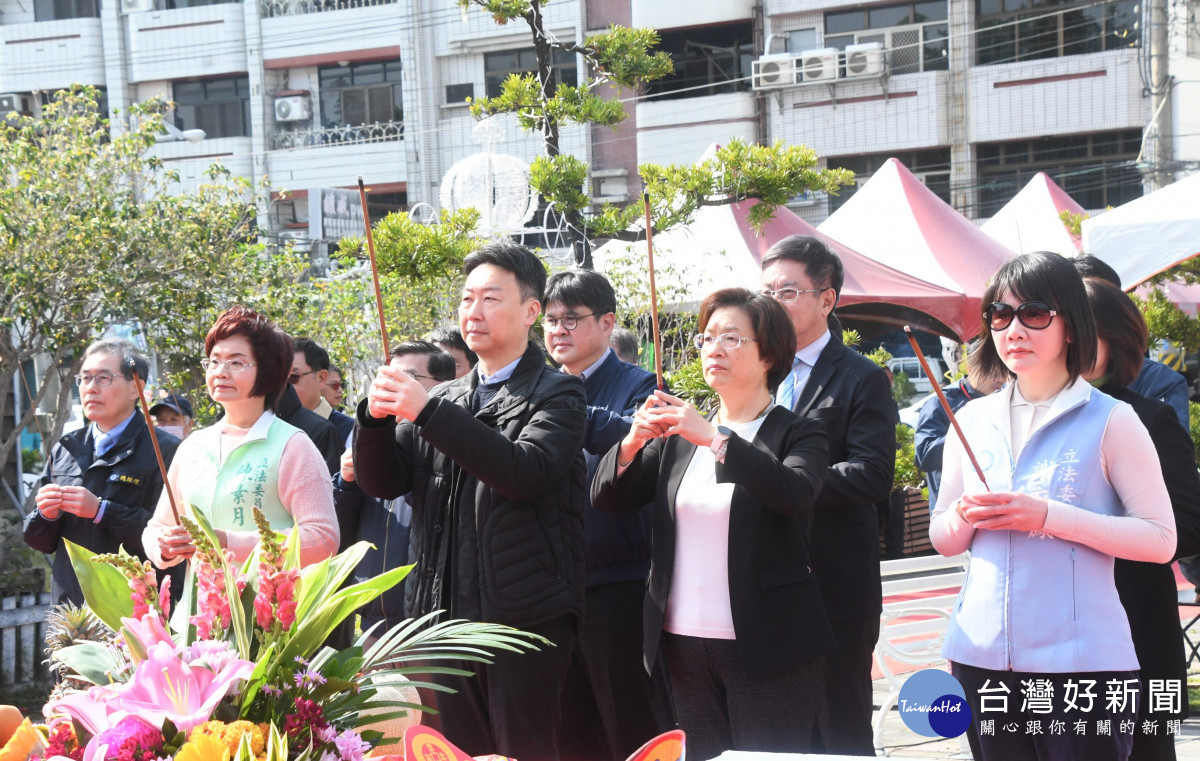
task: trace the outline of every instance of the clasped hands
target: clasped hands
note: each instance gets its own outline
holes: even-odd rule
[[[100,501],[92,492],[81,486],[67,486],[51,483],[42,486],[36,494],[35,501],[38,512],[48,520],[57,520],[61,513],[65,512],[89,520],[94,520],[99,510]]]
[[[976,529],[995,530],[1012,530],[1030,532],[1042,530],[1046,521],[1048,510],[1048,501],[1022,493],[1000,492],[983,492],[974,494],[964,494],[956,504],[955,509],[959,517]]]
[[[428,395],[424,387],[404,370],[392,364],[380,367],[368,391],[368,412],[373,418],[382,419],[391,416],[413,422],[428,402]]]
[[[708,446],[717,432],[715,427],[692,405],[679,398],[657,389],[635,412],[630,430],[622,441],[618,461],[626,465],[651,439],[677,435],[698,446]]]

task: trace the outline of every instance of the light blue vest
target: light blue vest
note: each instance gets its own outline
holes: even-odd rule
[[[987,669],[1053,673],[1138,669],[1127,618],[1113,582],[1114,557],[1077,543],[1034,532],[979,530],[974,534],[968,571],[946,638],[943,655],[952,661]],[[1033,432],[1014,464],[1005,431],[996,421],[1009,413],[1007,394],[1001,393],[967,404],[959,418],[993,492],[1016,491],[1065,503],[1097,513],[1120,516],[1125,511],[1116,493],[1106,480],[1101,465],[1101,443],[1108,420],[1119,402],[1091,388],[1089,395]],[[965,454],[960,465],[967,494],[985,491]]]

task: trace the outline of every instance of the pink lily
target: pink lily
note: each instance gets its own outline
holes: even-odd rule
[[[158,610],[151,608],[139,618],[121,618],[123,627],[136,641],[140,646],[140,652],[147,652],[153,645],[163,642],[174,647],[175,643],[170,633],[164,625]],[[130,652],[134,657],[135,662],[140,661],[139,655],[139,648],[130,647]]]
[[[93,735],[100,734],[129,714],[119,704],[117,687],[109,685],[91,687],[86,691],[69,693],[58,699],[48,702],[44,707],[43,712],[49,724],[53,725],[65,719],[76,722]]]
[[[255,667],[251,661],[240,659],[232,660],[218,672],[202,666],[193,666],[184,662],[170,645],[161,641],[149,648],[146,660],[139,664],[132,678],[121,691],[119,701],[121,708],[144,719],[153,726],[161,726],[168,717],[181,731],[188,732],[195,726],[208,720],[213,712],[238,681],[249,677]]]

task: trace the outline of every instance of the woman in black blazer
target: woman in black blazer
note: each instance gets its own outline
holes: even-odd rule
[[[602,510],[624,512],[654,500],[653,561],[644,607],[645,657],[648,670],[660,656],[667,658],[677,718],[687,736],[688,758],[709,759],[727,750],[806,752],[822,712],[823,654],[832,647],[832,635],[812,570],[810,538],[811,509],[828,465],[827,442],[821,425],[773,404],[770,393],[790,371],[796,342],[786,310],[772,299],[737,287],[711,293],[700,306],[700,334],[695,337],[707,383],[718,393],[720,409],[708,420],[682,400],[658,390],[636,413],[631,431],[601,461],[592,488],[593,505]]]
[[[1085,377],[1106,394],[1131,405],[1153,440],[1171,501],[1177,529],[1176,558],[1200,552],[1200,477],[1197,473],[1192,442],[1172,408],[1158,400],[1145,398],[1126,388],[1140,373],[1149,336],[1145,320],[1128,295],[1111,283],[1095,278],[1084,279],[1099,338],[1096,365]],[[1171,565],[1117,559],[1113,578],[1129,621],[1135,652],[1139,661],[1140,697],[1131,761],[1175,760],[1175,736],[1167,732],[1167,721],[1186,719],[1188,704],[1185,688],[1187,681],[1183,640],[1179,630],[1179,614],[1176,581]],[[1171,710],[1162,697],[1152,699],[1150,683],[1153,679],[1158,695],[1178,695],[1178,711]],[[1154,733],[1144,731],[1147,720],[1156,724]],[[1174,680],[1178,680],[1179,691],[1164,689]]]

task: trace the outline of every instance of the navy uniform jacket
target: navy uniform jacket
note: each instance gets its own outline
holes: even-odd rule
[[[121,546],[132,555],[146,559],[142,543],[142,532],[155,510],[163,485],[152,443],[142,415],[136,413],[115,443],[98,461],[93,458],[93,442],[87,426],[66,435],[52,448],[40,485],[53,483],[66,486],[82,486],[107,503],[99,523],[63,512],[55,521],[47,520],[35,509],[25,518],[24,533],[25,541],[35,549],[54,556],[52,579],[54,603],[68,600],[82,606],[83,595],[62,540],[67,539],[96,553],[116,553]],[[169,467],[181,440],[158,430],[158,439],[165,463]]]

